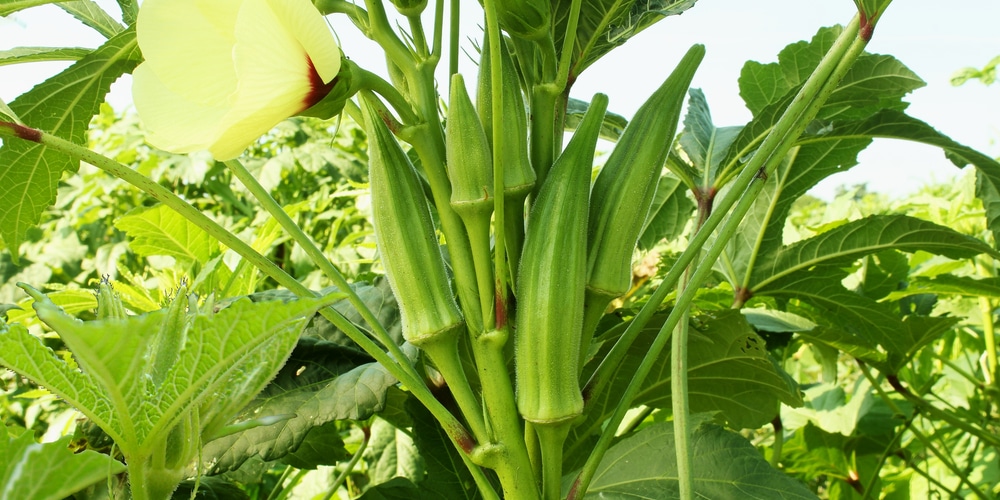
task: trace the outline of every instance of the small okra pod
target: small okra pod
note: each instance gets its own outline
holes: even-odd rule
[[[612,298],[625,294],[631,285],[631,265],[634,251],[655,192],[655,188],[674,138],[684,99],[694,74],[704,55],[704,46],[695,44],[682,59],[674,71],[639,109],[622,134],[595,181],[592,191],[588,249],[588,288],[605,293]]]
[[[493,209],[493,167],[490,147],[478,115],[466,90],[463,78],[460,74],[453,74],[451,84],[451,90],[447,118],[447,128],[446,143],[448,172],[452,188],[450,204],[468,225],[468,217],[486,217],[487,221]]]
[[[586,238],[590,181],[595,148],[608,100],[606,96],[598,94],[594,98],[581,125],[555,163],[542,187],[531,211],[519,274],[518,303],[515,346],[516,394],[519,411],[526,420],[542,425],[556,424],[570,420],[583,412],[583,403],[578,377],[578,355],[586,279]]]
[[[453,336],[463,327],[464,323],[451,288],[425,196],[415,170],[405,153],[379,115],[376,107],[367,100],[375,97],[366,96],[361,100],[369,144],[369,174],[374,224],[377,244],[388,280],[399,305],[401,313],[403,335],[406,340],[418,346],[447,334]]]

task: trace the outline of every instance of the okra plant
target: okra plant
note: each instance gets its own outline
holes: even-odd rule
[[[414,0],[119,0],[122,22],[71,3],[59,4],[109,39],[60,74],[1,108],[0,233],[12,260],[31,258],[18,250],[55,196],[57,181],[85,162],[142,190],[150,205],[124,217],[120,225],[138,253],[173,256],[187,277],[165,305],[121,298],[138,296],[126,281],[103,280],[96,298],[62,289],[45,294],[24,283],[35,312],[10,310],[0,328],[0,363],[70,403],[88,419],[76,434],[87,474],[37,498],[124,494],[157,500],[196,494],[200,488],[229,499],[231,482],[258,483],[273,468],[285,469],[270,497],[319,466],[341,465],[326,494],[368,498],[816,498],[815,492],[783,469],[783,410],[803,406],[803,383],[785,371],[791,333],[801,345],[854,358],[875,393],[883,377],[899,397],[883,399],[901,417],[900,398],[933,421],[960,429],[987,447],[1000,445],[992,424],[964,420],[924,399],[915,374],[923,348],[957,324],[955,319],[878,296],[843,284],[859,261],[874,267],[909,254],[991,262],[1000,253],[982,240],[931,222],[901,215],[875,215],[790,242],[782,234],[793,203],[813,185],[855,159],[874,137],[906,139],[940,147],[958,166],[975,165],[989,231],[1000,233],[1000,164],[905,114],[903,97],[923,83],[894,57],[864,52],[891,0],[856,0],[857,16],[784,50],[774,64],[749,63],[739,83],[754,119],[741,127],[715,127],[701,91],[689,87],[707,51],[693,45],[629,121],[616,114],[606,95],[576,96],[572,85],[593,63],[656,21],[677,23],[696,0],[641,2],[562,0],[485,0],[481,3]],[[280,204],[260,179],[258,138],[291,116],[311,117],[363,135],[367,196],[377,255],[372,273],[354,276],[298,223],[314,207]],[[247,227],[207,214],[154,177],[86,147],[84,132],[115,78],[133,73],[133,98],[149,147],[180,154],[208,154],[268,216]],[[20,470],[33,466],[20,436],[12,443],[0,438],[0,498],[23,487]],[[380,453],[406,445],[418,449],[419,471],[370,472],[367,482],[354,479],[364,463],[379,471]],[[358,30],[384,50],[385,60],[364,60],[338,44],[327,24]],[[322,277],[307,281],[273,259],[279,231]],[[879,470],[898,442],[892,437],[878,466],[843,481],[866,498],[880,494]],[[478,74],[459,74],[460,40],[475,39]],[[458,32],[459,9],[481,10],[481,31]],[[954,466],[956,492],[991,495]],[[653,281],[639,279],[636,263],[662,253]],[[110,440],[105,477],[94,473],[99,440]],[[987,385],[997,380],[992,328],[984,349],[992,354]],[[901,421],[889,425],[892,436],[915,431]],[[448,80],[434,79],[448,54]]]

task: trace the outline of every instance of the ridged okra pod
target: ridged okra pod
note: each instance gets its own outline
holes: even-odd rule
[[[583,404],[577,370],[586,274],[586,238],[590,181],[595,147],[607,105],[607,96],[596,94],[581,125],[553,166],[531,210],[519,274],[518,303],[515,345],[516,391],[519,412],[526,420],[542,425],[568,421],[582,412]]]
[[[443,376],[477,439],[486,439],[487,435],[480,403],[469,385],[457,348],[458,335],[465,331],[465,323],[452,291],[426,199],[415,169],[379,114],[379,109],[373,101],[378,101],[373,95],[363,94],[362,105],[369,145],[369,176],[376,241],[387,277],[400,309],[403,339],[421,348]]]
[[[459,74],[453,74],[452,78],[447,120],[446,146],[447,150],[447,167],[452,189],[450,204],[468,226],[470,218],[486,218],[487,222],[493,208],[493,168],[490,147],[483,126],[466,90],[463,77]]]
[[[415,170],[404,152],[380,117],[377,110],[366,98],[361,100],[369,142],[369,172],[373,215],[377,245],[389,282],[401,310],[403,338],[419,347],[440,335],[453,335],[463,327],[463,320],[451,288],[425,196]]]
[[[452,189],[450,205],[461,218],[467,230],[472,250],[483,317],[486,324],[492,324],[494,290],[490,242],[490,223],[494,207],[494,178],[493,161],[489,144],[478,115],[466,90],[464,80],[460,74],[454,74],[452,78],[447,120],[446,152],[449,178]]]
[[[630,289],[632,259],[641,230],[654,196],[659,177],[673,141],[685,97],[695,72],[704,56],[704,45],[694,45],[688,51],[671,74],[639,109],[624,131],[600,172],[592,188],[588,240],[587,318],[581,347],[586,352],[596,324],[610,301],[626,293]]]

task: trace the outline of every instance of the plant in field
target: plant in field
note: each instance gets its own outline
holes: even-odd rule
[[[32,259],[33,228],[54,199],[60,177],[78,194],[98,179],[80,160],[140,189],[145,197],[116,185],[97,196],[107,213],[86,222],[68,215],[64,227],[86,227],[77,254],[105,251],[105,267],[119,266],[121,301],[104,282],[96,301],[84,291],[100,268],[75,255],[64,259],[79,272],[20,275],[66,289],[44,294],[22,284],[32,300],[8,312],[0,338],[0,363],[64,399],[87,417],[74,445],[108,453],[108,475],[125,469],[133,498],[185,497],[201,490],[222,498],[303,497],[577,499],[586,497],[755,498],[875,497],[899,489],[909,468],[926,477],[929,490],[988,498],[997,473],[982,465],[996,447],[996,361],[992,309],[995,248],[986,241],[1000,231],[1000,164],[905,114],[904,96],[923,82],[894,57],[864,52],[890,1],[856,0],[857,18],[785,48],[774,63],[747,62],[738,84],[753,118],[745,125],[716,127],[703,92],[689,87],[706,50],[693,45],[630,121],[615,115],[606,95],[573,96],[573,84],[591,65],[647,26],[695,6],[693,0],[646,3],[486,0],[483,33],[446,32],[444,2],[213,0],[121,0],[124,26],[108,16],[78,15],[109,38],[70,68],[0,109],[1,171],[0,231],[13,268]],[[957,166],[974,165],[981,228],[964,232],[956,220],[916,208],[896,211],[854,203],[848,215],[806,204],[801,196],[823,178],[856,164],[859,151],[881,136],[938,146]],[[112,79],[134,73],[134,97],[147,142],[172,154],[146,147],[136,129],[96,137],[87,149],[82,129],[115,127],[98,109]],[[323,19],[349,22],[384,50],[388,81],[365,69],[376,63],[343,57]],[[475,97],[458,71],[459,40],[475,36],[481,49]],[[20,430],[5,448],[17,467],[45,468],[20,451],[30,439]],[[615,143],[596,176],[593,165],[598,136]],[[448,46],[450,81],[434,80]],[[947,295],[977,295],[978,309]],[[100,479],[90,474],[65,490],[82,488]],[[100,246],[108,236],[129,246]],[[44,240],[55,239],[46,219]],[[55,214],[71,212],[58,200]]]

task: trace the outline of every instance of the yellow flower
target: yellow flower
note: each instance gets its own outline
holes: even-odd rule
[[[137,21],[137,38],[145,60],[134,72],[133,101],[147,130],[149,143],[161,149],[181,153],[208,149],[217,160],[231,159],[240,155],[247,146],[282,120],[306,110],[329,93],[341,66],[341,53],[322,16],[309,0],[144,0]]]

